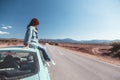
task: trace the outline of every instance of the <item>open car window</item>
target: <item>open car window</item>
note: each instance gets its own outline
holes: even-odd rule
[[[38,62],[36,54],[33,52],[19,51],[4,51],[0,52],[0,78],[5,78],[3,79],[8,78],[12,78],[14,79],[16,76],[18,80],[19,77],[19,79],[25,77],[35,74],[38,68]]]

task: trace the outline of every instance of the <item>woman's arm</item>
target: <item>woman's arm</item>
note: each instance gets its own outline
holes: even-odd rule
[[[31,42],[32,37],[33,27],[31,26],[29,27],[28,38],[28,42],[26,43],[30,44]]]
[[[29,48],[29,44],[31,43],[32,36],[33,28],[34,27],[30,26],[28,32],[27,37],[28,35],[27,39],[28,37],[27,42],[27,43],[25,47],[28,48]]]

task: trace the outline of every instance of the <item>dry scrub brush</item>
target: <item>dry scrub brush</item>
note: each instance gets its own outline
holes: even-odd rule
[[[111,53],[109,54],[110,56],[120,58],[120,42],[114,42],[112,43],[111,44],[112,48],[110,49]]]

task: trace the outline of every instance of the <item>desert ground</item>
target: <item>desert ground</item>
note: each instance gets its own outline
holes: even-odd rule
[[[120,65],[120,59],[119,58],[115,58],[105,55],[107,54],[111,51],[109,49],[113,46],[111,46],[108,44],[82,44],[68,43],[48,43],[51,45],[57,46],[62,48],[71,50],[77,52],[75,51],[79,52],[79,54],[84,56],[100,60],[110,63],[117,65]],[[5,47],[8,46],[6,47],[11,46],[23,46],[23,41],[19,40],[0,40],[0,47]],[[40,44],[45,45],[46,43],[47,42],[43,43],[43,42]]]
[[[120,59],[118,58],[114,58],[107,55],[109,52],[110,54],[110,50],[108,50],[112,48],[113,47],[108,44],[82,44],[68,43],[58,43],[60,44],[56,46],[58,46],[66,49],[72,50],[76,52],[76,51],[80,53],[79,54],[84,56],[96,59],[109,63],[116,64],[114,65],[119,65],[120,67]]]

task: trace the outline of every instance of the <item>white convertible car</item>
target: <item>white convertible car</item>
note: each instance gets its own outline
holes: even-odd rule
[[[0,48],[0,80],[19,80],[17,79],[22,80],[50,80],[50,79],[47,66],[46,63],[46,62],[43,57],[42,52],[36,48],[34,48],[24,49],[23,46],[11,46],[13,47]]]

